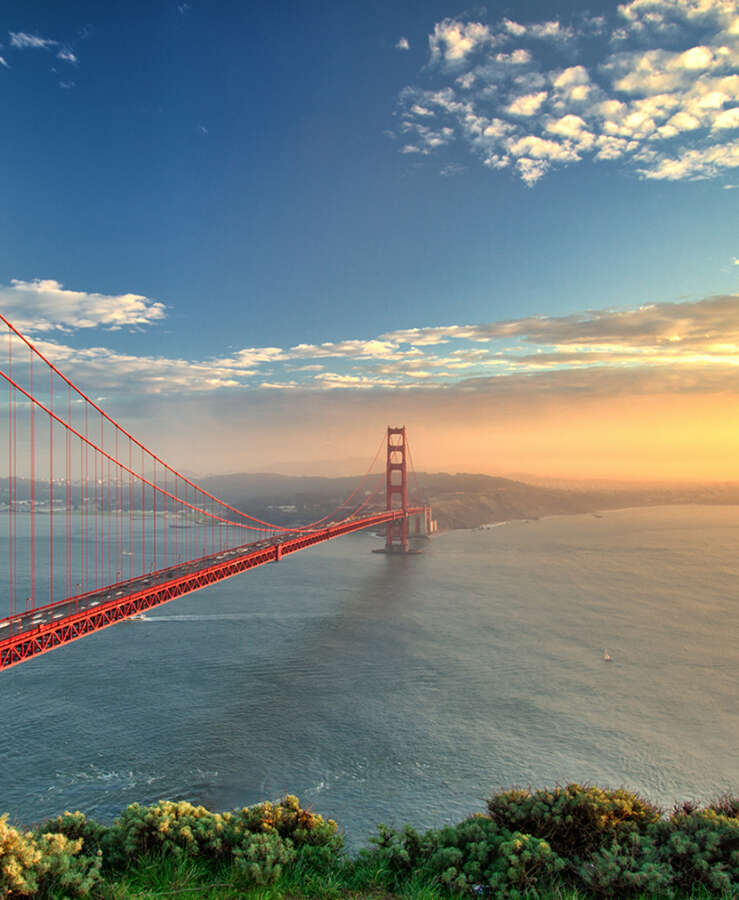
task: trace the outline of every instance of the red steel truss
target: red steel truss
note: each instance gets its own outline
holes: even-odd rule
[[[430,529],[424,507],[408,507],[407,461],[413,466],[405,428],[389,428],[360,482],[338,507],[314,521],[297,525],[273,524],[236,508],[200,487],[145,446],[70,380],[44,354],[0,313],[0,447],[7,447],[7,477],[0,471],[0,547],[7,562],[7,616],[0,595],[0,671],[183,595],[286,555],[364,528],[385,526],[389,551],[407,551],[408,516],[415,516],[414,535]],[[373,473],[384,443],[386,447],[386,510],[379,512],[384,473]]]
[[[377,527],[403,520],[408,515],[424,514],[424,507],[414,507],[401,510],[390,511],[329,525],[321,530],[284,539],[265,547],[245,549],[244,553],[224,561],[213,562],[209,559],[193,572],[173,578],[171,568],[151,575],[152,584],[120,598],[75,612],[57,621],[28,628],[0,641],[0,671],[163,604],[199,589],[267,563],[279,562],[282,557],[332,539],[370,527]],[[44,608],[48,610],[70,605],[76,598],[69,599]],[[24,617],[19,617],[16,621],[18,625]],[[80,600],[90,595],[81,595]]]

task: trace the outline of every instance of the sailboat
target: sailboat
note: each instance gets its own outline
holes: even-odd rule
[[[608,652],[607,649],[604,649],[604,656],[603,658],[604,662],[611,662],[612,658]]]

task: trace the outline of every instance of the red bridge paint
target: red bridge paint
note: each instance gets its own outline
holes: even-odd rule
[[[222,501],[173,468],[134,437],[55,367],[38,349],[0,313],[0,331],[5,325],[7,342],[0,340],[0,377],[7,386],[7,404],[0,406],[1,445],[7,444],[7,531],[8,615],[0,618],[0,671],[198,589],[311,546],[369,527],[386,527],[387,550],[407,553],[408,517],[413,515],[415,532],[430,530],[428,508],[408,505],[407,460],[413,465],[405,428],[389,428],[359,484],[335,510],[308,524],[287,526],[264,521]],[[372,474],[384,443],[386,447],[385,472]],[[385,511],[381,508],[383,480],[386,488]]]
[[[160,578],[158,583],[116,600],[66,616],[58,622],[45,624],[13,635],[0,642],[0,671],[90,634],[197,590],[242,573],[266,563],[277,562],[284,556],[369,527],[376,527],[404,519],[406,515],[424,514],[424,507],[414,507],[401,510],[381,513],[360,519],[346,521],[309,534],[303,534],[256,550],[252,549],[230,560],[204,566],[187,575],[167,579],[168,569],[153,574],[152,579]],[[46,609],[74,602],[75,598],[70,598]]]

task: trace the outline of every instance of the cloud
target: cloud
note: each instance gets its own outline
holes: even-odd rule
[[[462,65],[471,54],[487,45],[494,45],[498,42],[487,26],[476,22],[464,22],[450,18],[446,18],[435,26],[433,34],[429,36],[430,63],[442,63],[449,67],[456,67]]]
[[[697,301],[678,303],[649,304],[633,309],[598,310],[558,317],[542,316],[484,324],[441,326],[392,332],[382,336],[389,343],[411,343],[417,346],[436,344],[460,338],[471,342],[485,342],[500,338],[523,338],[528,345],[577,346],[584,352],[602,352],[625,347],[631,352],[645,349],[666,350],[679,356],[688,350],[709,353],[712,346],[720,344],[739,346],[739,295],[721,295]]]
[[[255,373],[245,371],[235,374],[230,368],[220,366],[216,363],[127,354],[101,346],[81,349],[43,338],[34,340],[35,346],[84,390],[93,386],[95,391],[119,392],[123,396],[137,396],[176,392],[206,392],[243,387],[244,378]]]
[[[542,91],[536,93],[523,95],[515,98],[506,108],[505,111],[514,116],[532,116],[539,111],[544,102],[548,96],[546,91]]]
[[[409,85],[398,95],[398,109],[403,131],[420,135],[400,148],[402,152],[429,157],[443,151],[444,165],[465,163],[463,159],[452,157],[448,148],[461,145],[488,168],[515,171],[531,186],[555,166],[572,165],[585,159],[621,165],[642,178],[664,180],[713,178],[739,165],[735,150],[736,130],[739,126],[739,17],[734,0],[634,0],[618,7],[609,18],[582,16],[567,28],[557,21],[519,22],[505,18],[494,24],[449,17],[437,22],[429,38],[429,59],[424,71],[425,87]],[[588,57],[589,65],[571,63],[575,52]],[[514,152],[528,142],[535,152]],[[433,129],[427,124],[433,113]]]
[[[691,150],[678,157],[661,156],[657,158],[645,154],[643,158],[649,164],[638,171],[646,178],[658,180],[681,180],[687,178],[706,178],[718,175],[724,171],[739,166],[739,139],[730,143],[700,150]]]
[[[534,459],[575,433],[566,455],[570,466],[602,458],[603,447],[621,458],[642,439],[662,440],[654,467],[662,466],[671,453],[694,462],[702,451],[699,442],[676,450],[674,441],[694,432],[705,441],[706,423],[732,422],[739,407],[739,295],[722,295],[676,303],[645,303],[637,307],[582,310],[559,316],[531,316],[484,323],[455,323],[400,329],[379,335],[301,343],[290,346],[243,347],[204,360],[130,353],[103,345],[104,329],[163,324],[165,307],[137,293],[107,294],[66,290],[57,281],[15,281],[0,290],[0,309],[16,324],[35,329],[33,339],[42,352],[82,389],[106,396],[106,409],[175,464],[232,471],[297,457],[322,458],[340,434],[343,448],[356,437],[355,456],[390,421],[406,422],[412,430],[415,448],[450,441],[449,455],[432,457],[442,466],[457,461],[458,468],[500,466],[503,446],[513,466],[522,458]],[[723,433],[723,452],[734,466],[739,440],[729,444]],[[13,373],[22,379],[25,355],[13,353]],[[465,455],[470,446],[481,448],[479,458]],[[680,434],[670,428],[671,417],[679,422]],[[255,446],[262,457],[247,456]]]
[[[460,174],[465,171],[465,167],[459,164],[455,163],[450,163],[443,166],[440,170],[440,174],[445,177],[452,177]]]
[[[164,305],[137,294],[108,295],[65,290],[57,281],[32,281],[15,281],[0,290],[0,307],[14,324],[32,335],[39,348],[81,386],[125,397],[233,392],[257,395],[261,390],[298,392],[361,391],[363,395],[381,391],[505,390],[523,377],[536,377],[545,391],[550,377],[560,388],[569,372],[573,384],[596,384],[632,383],[635,371],[648,380],[659,370],[673,391],[694,390],[697,383],[714,391],[717,385],[739,385],[739,295],[723,295],[679,303],[651,303],[636,308],[587,310],[562,316],[536,316],[484,323],[438,325],[397,330],[374,337],[297,344],[292,346],[247,347],[205,359],[187,359],[125,353],[96,344],[80,349],[59,334],[81,337],[91,329],[115,329],[156,325],[166,314]],[[603,369],[613,373],[604,381]]]
[[[410,50],[410,43],[406,37],[400,37],[396,43],[394,48],[401,50]]]
[[[65,47],[57,53],[57,58],[70,63],[74,64],[78,64],[78,58],[70,49]]]
[[[29,282],[13,279],[10,285],[0,287],[0,307],[7,316],[21,331],[40,332],[57,330],[70,331],[100,327],[108,330],[137,326],[149,325],[164,318],[167,312],[164,304],[141,295],[129,293],[118,295],[110,295],[69,290],[53,279],[35,279]]]
[[[10,68],[10,67],[6,60],[1,56],[0,57],[0,65],[1,65],[6,68]]]
[[[735,107],[723,111],[717,115],[713,122],[712,129],[734,129],[739,128],[739,107]]]
[[[9,32],[12,46],[18,49],[24,49],[28,48],[39,49],[48,49],[58,44],[57,41],[22,32]]]
[[[497,322],[409,328],[367,338],[296,344],[292,347],[246,347],[221,358],[191,359],[127,353],[95,343],[87,347],[72,346],[92,332],[81,329],[71,338],[50,329],[33,337],[40,350],[83,390],[106,396],[105,409],[172,464],[208,471],[278,470],[289,461],[333,458],[339,439],[342,456],[361,456],[389,422],[402,422],[410,427],[415,451],[427,448],[417,467],[480,471],[553,471],[552,453],[566,441],[562,464],[580,470],[596,464],[608,475],[609,453],[617,470],[627,460],[635,476],[648,470],[664,478],[671,459],[686,474],[718,477],[715,460],[726,459],[724,472],[734,467],[739,439],[721,423],[733,422],[739,409],[739,294],[682,303],[646,304],[637,308],[588,310],[563,316],[534,316]],[[13,353],[13,375],[23,381],[25,355]],[[710,453],[705,448],[719,434]],[[8,310],[4,293],[0,309]]]
[[[373,339],[371,340],[349,340],[337,342],[325,342],[319,345],[311,344],[299,344],[289,349],[288,353],[290,358],[300,358],[345,357],[354,359],[371,358],[377,359],[384,358],[393,358],[397,353],[397,347],[394,342],[381,339]]]
[[[527,37],[540,40],[569,41],[574,37],[574,29],[561,25],[559,21],[553,20],[525,25],[504,17],[499,26],[503,32],[514,38],[521,39]]]

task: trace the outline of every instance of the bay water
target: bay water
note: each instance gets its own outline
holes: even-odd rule
[[[370,553],[382,542],[372,534],[349,535],[180,599],[149,613],[144,621],[120,624],[0,674],[0,809],[27,826],[70,808],[109,822],[129,803],[184,798],[220,811],[295,792],[303,804],[338,821],[351,848],[364,844],[379,822],[423,828],[453,822],[484,809],[484,799],[501,788],[575,782],[633,789],[665,807],[684,799],[706,801],[739,788],[739,507],[650,507],[511,523],[481,530],[448,532],[424,543],[424,554],[397,558]]]

